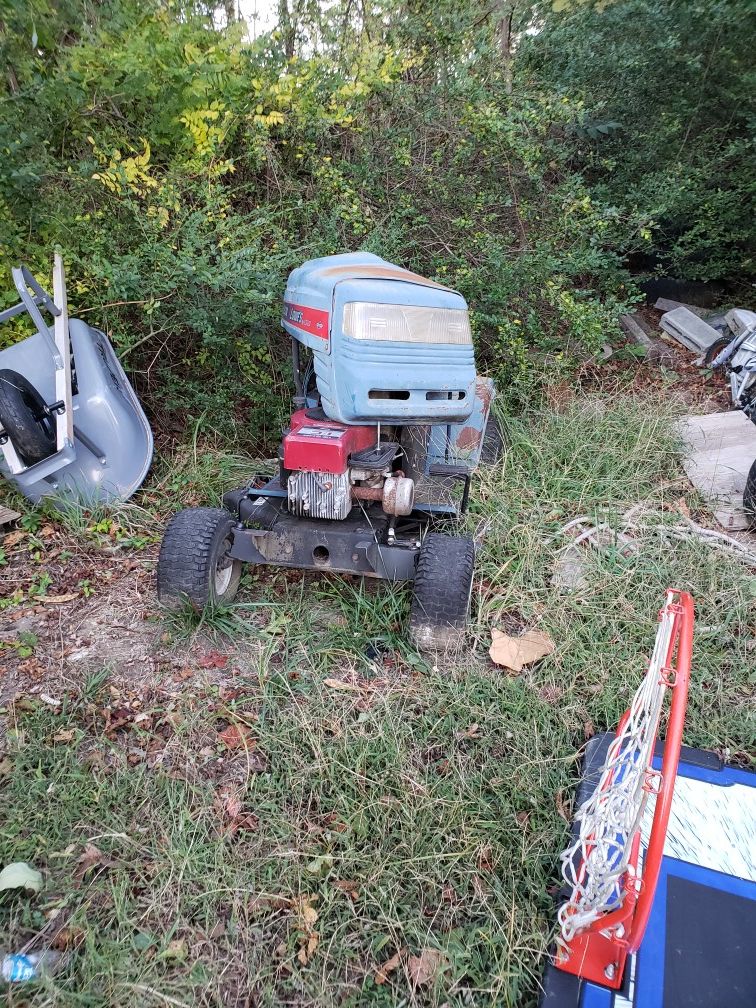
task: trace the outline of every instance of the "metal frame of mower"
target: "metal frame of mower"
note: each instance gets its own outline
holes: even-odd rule
[[[158,593],[162,602],[171,605],[188,602],[196,608],[230,603],[239,585],[243,563],[348,574],[395,581],[415,582],[409,622],[410,639],[421,650],[447,649],[460,643],[466,631],[472,589],[475,549],[472,538],[436,531],[434,527],[461,517],[467,507],[472,469],[457,466],[434,466],[433,477],[447,477],[461,484],[459,503],[419,504],[407,517],[393,517],[385,513],[378,502],[359,502],[345,520],[309,519],[290,513],[287,508],[287,494],[279,476],[254,478],[248,486],[225,493],[222,508],[190,508],[176,514],[167,527],[158,564]]]

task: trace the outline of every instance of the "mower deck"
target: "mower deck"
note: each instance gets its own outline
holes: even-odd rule
[[[395,531],[396,542],[388,542],[391,520],[377,503],[354,508],[346,519],[339,521],[298,517],[285,510],[286,496],[276,478],[259,490],[246,488],[224,494],[223,503],[235,520],[229,557],[247,562],[313,570],[327,570],[398,581],[414,580],[421,528],[429,522],[427,513],[402,519]]]

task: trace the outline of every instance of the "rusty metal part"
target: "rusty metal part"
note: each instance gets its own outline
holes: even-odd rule
[[[397,477],[393,476],[387,478],[384,484],[382,502],[383,510],[388,514],[399,516],[405,516],[411,514],[414,504],[415,486],[414,481],[405,477]]]
[[[352,498],[358,500],[380,502],[386,515],[405,516],[411,514],[414,505],[415,485],[414,481],[403,476],[396,475],[386,478],[382,487],[352,486]]]
[[[353,498],[359,500],[367,500],[381,502],[383,499],[383,487],[378,487],[352,486],[351,490]]]

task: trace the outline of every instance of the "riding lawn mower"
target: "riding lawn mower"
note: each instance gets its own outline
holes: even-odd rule
[[[490,414],[493,382],[476,374],[467,305],[459,293],[364,252],[312,259],[289,274],[281,325],[291,338],[295,393],[294,410],[280,446],[276,476],[252,478],[248,485],[225,493],[222,508],[191,508],[175,514],[164,533],[158,564],[158,589],[161,602],[173,607],[188,602],[196,608],[229,603],[237,591],[244,563],[338,572],[414,583],[409,635],[417,648],[431,650],[453,646],[464,637],[472,590],[475,547],[472,538],[447,532],[467,509],[471,479],[486,439],[495,452],[497,432]]]

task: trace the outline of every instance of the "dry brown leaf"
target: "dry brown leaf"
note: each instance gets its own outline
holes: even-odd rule
[[[259,827],[259,818],[253,813],[249,812],[247,813],[243,813],[234,820],[234,825],[237,830],[250,831],[256,831]]]
[[[374,975],[374,982],[379,985],[385,984],[388,980],[391,973],[395,971],[400,964],[407,951],[406,947],[402,947],[392,956],[377,969]]]
[[[407,962],[407,972],[414,987],[431,983],[444,972],[448,964],[446,957],[436,949],[423,948],[419,956],[410,956]]]
[[[222,731],[218,733],[218,738],[230,749],[253,749],[256,744],[255,740],[250,737],[250,730],[244,725],[239,723],[235,723],[230,725]]]
[[[69,594],[53,595],[47,595],[40,597],[40,601],[45,604],[62,604],[79,598],[78,593],[67,593]]]
[[[314,926],[318,919],[318,913],[310,903],[316,901],[318,897],[314,896],[307,896],[300,899],[299,914],[302,924],[305,930],[310,931]]]
[[[356,902],[359,896],[359,888],[358,883],[354,880],[336,880],[334,883],[335,887],[346,893],[353,902]]]
[[[572,818],[571,813],[572,806],[569,798],[565,798],[564,791],[560,788],[555,795],[555,801],[558,813],[567,823],[570,823]]]
[[[328,678],[323,681],[325,686],[335,690],[360,693],[360,688],[357,686],[348,682],[333,678]]]
[[[65,729],[58,732],[53,736],[53,740],[57,742],[70,742],[76,737],[76,729]]]
[[[11,548],[13,547],[22,541],[28,536],[28,532],[24,530],[16,530],[6,535],[3,539],[3,544],[5,548]]]
[[[101,866],[106,867],[112,864],[111,860],[93,843],[86,843],[82,853],[77,860],[77,866],[74,873],[74,877],[81,880],[90,869]]]
[[[297,953],[297,958],[302,965],[306,965],[313,955],[318,945],[319,937],[317,933],[311,931]]]
[[[555,645],[552,639],[548,634],[535,630],[528,631],[517,637],[512,637],[495,628],[491,630],[492,642],[489,652],[492,661],[515,672],[520,672],[525,665],[531,664],[552,653],[555,649]]]
[[[216,651],[211,651],[201,656],[197,660],[197,664],[200,668],[207,669],[221,669],[225,668],[229,660],[229,656],[220,653]]]

